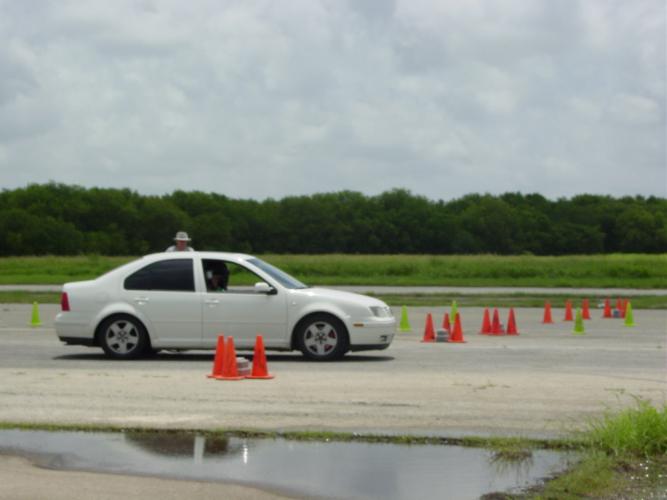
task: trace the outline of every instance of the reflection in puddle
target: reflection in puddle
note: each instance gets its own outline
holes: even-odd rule
[[[282,440],[230,438],[178,433],[132,432],[122,433],[91,433],[3,430],[0,434],[0,452],[31,456],[40,465],[51,468],[84,470],[212,481],[224,481],[256,485],[282,493],[333,498],[372,498],[393,499],[436,498],[477,499],[483,494],[495,491],[513,491],[536,483],[542,478],[564,469],[567,464],[567,456],[553,451],[536,450],[520,461],[494,460],[494,453],[481,449],[455,446],[304,442]]]

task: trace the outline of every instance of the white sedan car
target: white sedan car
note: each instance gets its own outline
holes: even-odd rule
[[[218,335],[233,336],[237,350],[253,349],[257,335],[262,334],[266,350],[300,350],[308,359],[329,360],[340,358],[348,351],[386,349],[393,339],[396,322],[389,307],[380,300],[348,292],[309,287],[277,268],[255,257],[243,254],[212,252],[169,252],[149,255],[119,267],[93,280],[65,284],[61,296],[61,311],[55,319],[57,336],[68,345],[99,346],[112,358],[129,359],[162,349],[215,349]]]

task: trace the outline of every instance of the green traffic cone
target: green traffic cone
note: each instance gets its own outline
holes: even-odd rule
[[[573,334],[577,334],[581,335],[585,334],[585,330],[583,320],[582,313],[580,308],[577,308],[574,327]]]
[[[452,303],[450,315],[451,321],[453,326],[455,322],[458,310],[457,309],[457,305],[456,301],[452,301]]]
[[[626,306],[625,317],[624,325],[627,327],[633,327],[634,325],[634,321],[633,316],[632,307],[630,302],[628,302]]]
[[[36,327],[41,325],[41,323],[39,315],[39,311],[37,302],[33,302],[32,316],[30,325],[33,327]]]
[[[407,309],[406,305],[402,306],[402,311],[400,323],[400,331],[403,332],[409,332],[411,331],[411,327],[408,318]]]

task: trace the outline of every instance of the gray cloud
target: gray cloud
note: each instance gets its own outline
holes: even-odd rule
[[[165,193],[175,189],[215,191],[234,197],[261,198],[347,189],[373,194],[397,186],[434,198],[451,198],[470,192],[536,191],[552,197],[582,193],[667,195],[665,156],[665,4],[661,1],[616,2],[607,0],[443,2],[431,0],[395,1],[204,1],[0,1],[0,161],[1,187],[10,188],[49,180],[93,186],[130,187],[144,193]]]

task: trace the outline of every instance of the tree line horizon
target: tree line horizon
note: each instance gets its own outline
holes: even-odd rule
[[[254,253],[299,254],[346,253],[373,254],[438,254],[561,255],[615,253],[667,253],[667,199],[653,196],[613,196],[585,194],[550,200],[539,194],[504,193],[500,195],[470,194],[448,201],[428,199],[399,188],[371,196],[352,190],[263,200],[233,199],[221,194],[179,190],[163,195],[143,195],[127,188],[90,188],[51,182],[0,191],[0,256],[101,254],[105,255],[140,255],[163,250],[172,244],[176,230],[188,231],[195,249]]]

